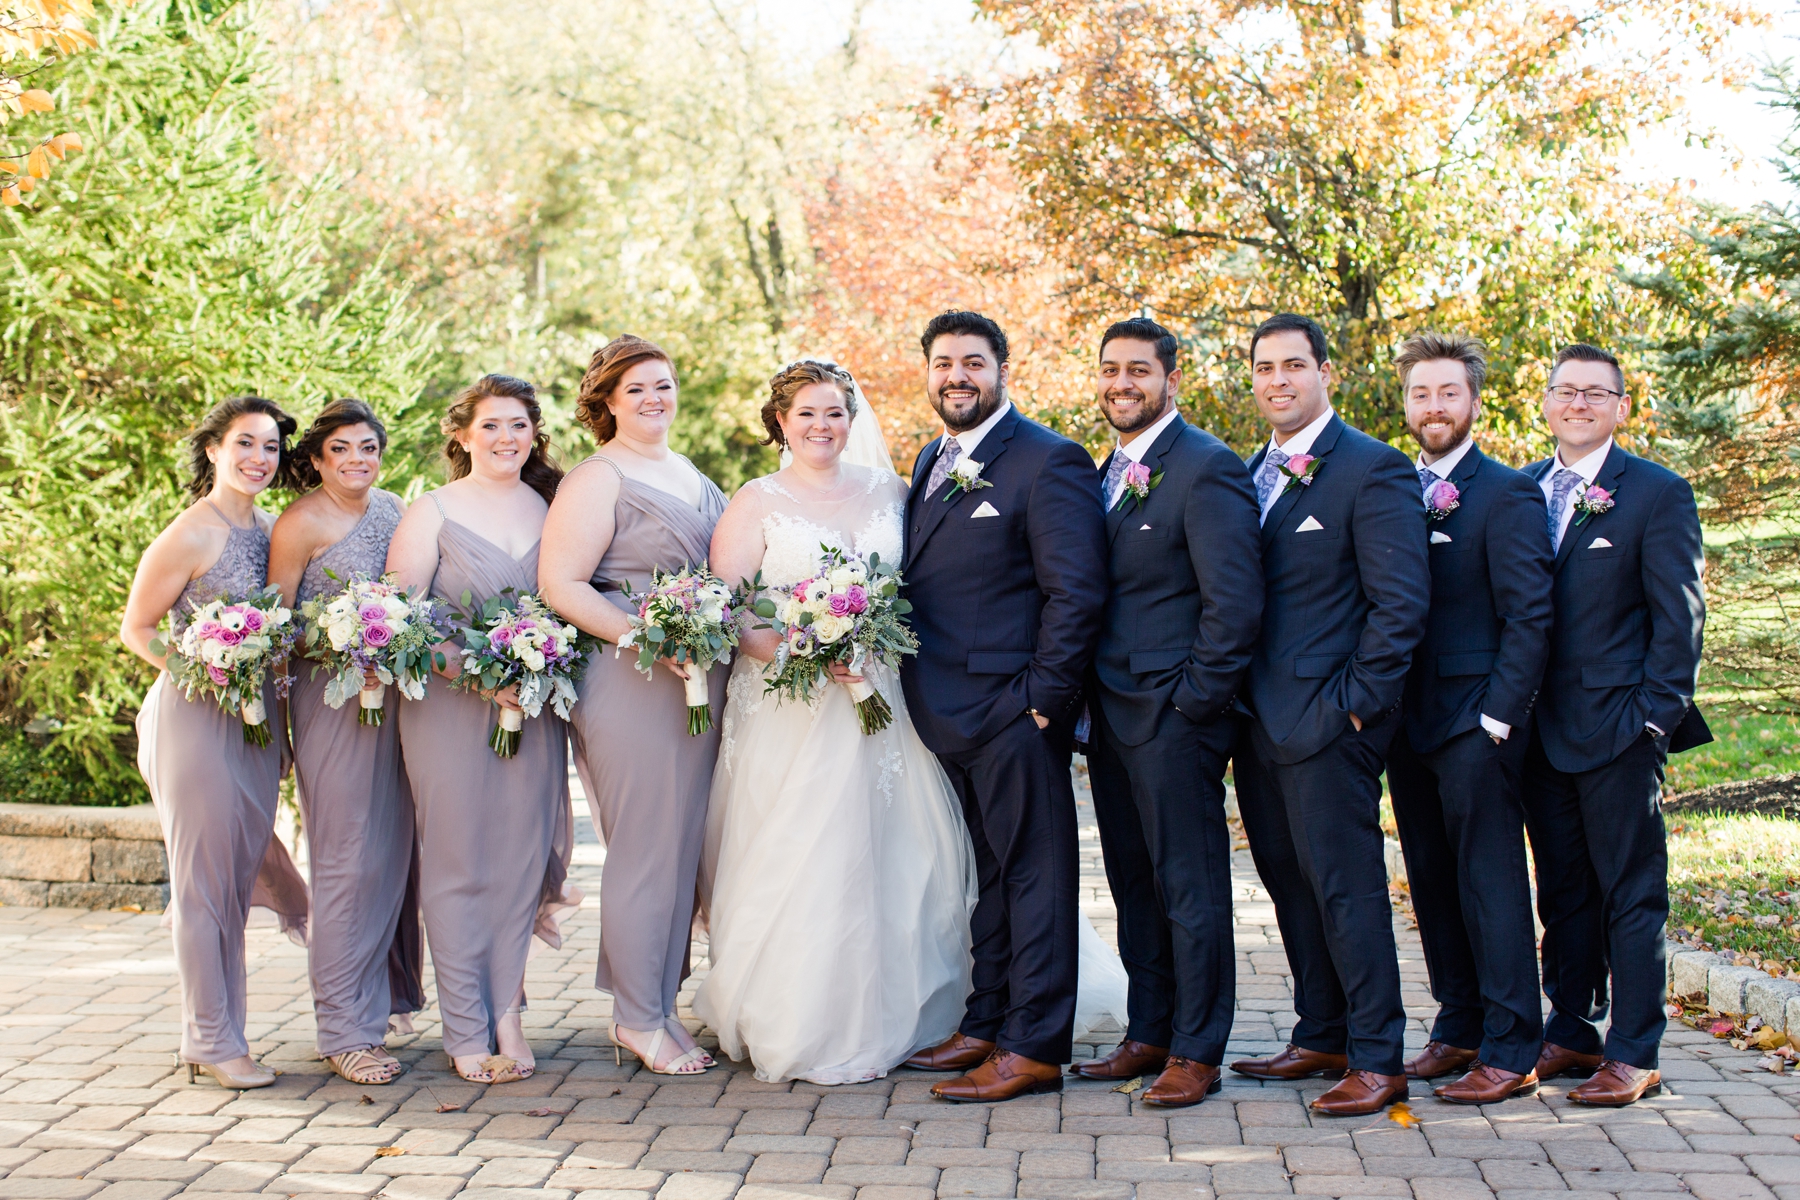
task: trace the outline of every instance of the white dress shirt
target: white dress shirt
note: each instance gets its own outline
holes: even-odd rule
[[[1140,431],[1130,444],[1121,441],[1114,452],[1140,464],[1145,455],[1168,425],[1179,415],[1177,407],[1172,401],[1164,415],[1147,428]],[[1125,485],[1122,476],[1105,498],[1106,507],[1109,512],[1116,503]]]
[[[1272,433],[1269,443],[1270,447],[1279,449],[1290,458],[1309,452],[1316,439],[1335,415],[1334,410],[1328,405],[1319,417],[1299,431],[1284,444],[1278,445]],[[1268,499],[1262,506],[1261,516],[1265,518],[1285,489],[1282,485],[1271,489]]]
[[[1418,469],[1431,471],[1441,479],[1448,479],[1450,475],[1474,445],[1472,437],[1468,437],[1455,448],[1431,463],[1424,462],[1422,453],[1415,461]],[[1479,721],[1484,730],[1499,741],[1510,737],[1512,725],[1493,719],[1483,712],[1479,717]]]
[[[1580,475],[1584,485],[1582,489],[1572,489],[1567,497],[1563,511],[1558,516],[1556,545],[1560,546],[1562,539],[1566,534],[1577,503],[1585,487],[1593,484],[1614,444],[1610,436],[1606,444],[1573,463],[1565,463],[1559,449],[1555,455],[1551,468],[1546,473],[1540,485],[1547,504],[1554,500],[1554,478],[1558,470],[1565,466]]]
[[[942,438],[953,437],[960,443],[963,458],[971,457],[988,432],[1014,407],[1008,399],[978,426],[960,433],[951,433],[946,425]]]

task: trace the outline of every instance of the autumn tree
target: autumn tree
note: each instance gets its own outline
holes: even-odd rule
[[[1249,327],[1277,309],[1314,313],[1328,326],[1341,378],[1337,402],[1347,417],[1385,436],[1402,430],[1389,365],[1392,346],[1421,327],[1460,328],[1485,336],[1496,355],[1489,396],[1490,423],[1523,430],[1547,353],[1576,335],[1616,343],[1637,324],[1645,304],[1615,279],[1616,266],[1674,232],[1675,188],[1632,185],[1620,173],[1629,134],[1678,113],[1682,86],[1722,56],[1721,37],[1739,15],[1715,0],[1400,0],[1379,7],[1352,0],[983,0],[979,9],[1008,33],[1036,43],[1044,63],[992,86],[962,85],[945,91],[940,113],[977,143],[1008,158],[1025,187],[1024,220],[1059,256],[1076,318],[1150,312],[1178,329],[1188,342],[1190,391],[1206,422],[1244,446],[1255,438],[1242,359]]]
[[[96,40],[87,27],[95,12],[89,0],[0,0],[0,129],[21,117],[55,111],[55,97],[34,78],[52,61],[96,46]],[[15,206],[49,176],[54,164],[83,149],[79,133],[68,131],[25,138],[23,146],[9,138],[0,153],[0,205]]]

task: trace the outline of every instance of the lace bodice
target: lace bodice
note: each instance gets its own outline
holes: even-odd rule
[[[219,557],[207,571],[187,584],[170,612],[171,637],[178,638],[184,632],[195,609],[225,594],[240,600],[266,586],[270,544],[268,533],[258,523],[247,529],[232,525],[225,546]]]
[[[787,490],[772,476],[761,477],[749,485],[763,491],[767,507],[762,520],[765,550],[761,568],[764,584],[788,587],[814,574],[825,545],[863,555],[878,554],[884,562],[899,563],[903,550],[903,495],[897,477],[889,472],[870,472],[866,488],[845,499],[830,502],[804,501]]]
[[[364,514],[344,537],[321,552],[306,565],[297,591],[297,602],[303,602],[324,595],[336,595],[354,576],[379,577],[384,573],[389,543],[402,515],[399,499],[388,492],[378,491],[371,495]]]

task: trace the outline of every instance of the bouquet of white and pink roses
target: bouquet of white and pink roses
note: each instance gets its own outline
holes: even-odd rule
[[[316,598],[301,604],[306,652],[333,673],[324,690],[324,702],[336,710],[355,694],[359,701],[359,725],[379,726],[383,720],[386,686],[395,685],[406,699],[422,699],[436,655],[432,647],[444,636],[439,627],[447,616],[440,603],[401,588],[390,574],[377,579],[352,579],[336,596]],[[380,681],[372,686],[365,685],[369,673]]]
[[[227,713],[236,712],[243,720],[245,741],[259,747],[270,745],[272,738],[262,689],[269,672],[288,657],[298,637],[289,610],[282,606],[280,589],[272,585],[238,602],[225,595],[195,608],[192,618],[172,649],[159,639],[151,643],[152,652],[166,654],[170,677],[190,700],[198,693],[212,695]],[[286,695],[287,675],[277,671],[275,680],[277,695]]]
[[[518,595],[509,587],[474,609],[467,591],[461,597],[464,614],[462,670],[453,685],[465,690],[491,693],[516,683],[518,690],[518,710],[500,706],[496,728],[488,744],[500,758],[511,758],[518,752],[524,717],[538,718],[546,701],[565,720],[578,696],[576,687],[585,671],[588,655],[600,642],[565,623],[535,594]]]
[[[841,663],[858,675],[870,661],[895,669],[903,655],[917,653],[918,642],[901,618],[912,609],[910,603],[899,596],[901,580],[897,570],[872,553],[866,559],[826,545],[818,574],[789,588],[775,589],[777,596],[758,598],[754,610],[781,632],[783,640],[766,672],[766,689],[806,702],[819,684],[830,680],[830,666]],[[894,717],[890,704],[867,680],[846,685],[855,704],[863,733],[872,734],[888,727]]]
[[[690,737],[712,728],[707,672],[716,664],[728,664],[740,636],[734,619],[736,599],[731,588],[701,564],[698,568],[686,568],[677,572],[654,571],[650,589],[639,598],[624,588],[626,599],[637,601],[637,615],[629,617],[633,629],[618,642],[618,649],[630,647],[638,649],[637,669],[651,677],[657,660],[664,657],[684,666],[688,672],[684,686]]]

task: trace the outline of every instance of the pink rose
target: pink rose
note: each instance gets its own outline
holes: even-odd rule
[[[218,686],[224,686],[228,681],[228,677],[224,671],[220,668],[209,664],[205,668],[210,679]]]
[[[1148,487],[1151,475],[1149,468],[1141,463],[1133,462],[1125,468],[1123,479],[1127,487],[1139,488]]]
[[[508,646],[513,639],[514,633],[513,627],[501,626],[489,632],[488,639],[492,645],[503,647]]]
[[[259,633],[263,629],[265,621],[262,612],[255,608],[247,608],[243,611],[244,629],[250,633]]]
[[[227,646],[235,646],[241,643],[244,636],[242,632],[220,627],[213,638],[220,643]]]
[[[218,622],[210,620],[200,623],[196,630],[197,636],[203,640],[209,640],[217,637],[223,628]]]
[[[528,617],[521,617],[513,622],[513,627],[517,630],[521,631],[535,629],[537,626],[535,621]]]
[[[862,586],[853,584],[847,589],[846,596],[850,613],[858,614],[864,613],[868,606],[868,599],[866,589]]]
[[[359,619],[366,624],[380,622],[386,618],[386,610],[384,606],[378,603],[366,603],[359,608],[358,615]]]
[[[364,644],[369,647],[378,649],[389,644],[393,636],[392,632],[384,623],[374,623],[364,628],[363,635]]]
[[[850,601],[847,593],[834,593],[829,596],[827,603],[831,615],[838,617],[846,616],[851,610]]]
[[[1305,454],[1300,454],[1289,457],[1284,468],[1290,473],[1297,476],[1304,475],[1309,466],[1316,460],[1316,456]]]
[[[1426,500],[1431,508],[1445,512],[1458,504],[1460,493],[1455,484],[1446,479],[1434,483],[1428,491]]]
[[[1611,501],[1611,494],[1597,485],[1590,485],[1584,493],[1584,499],[1594,503],[1602,503]]]

